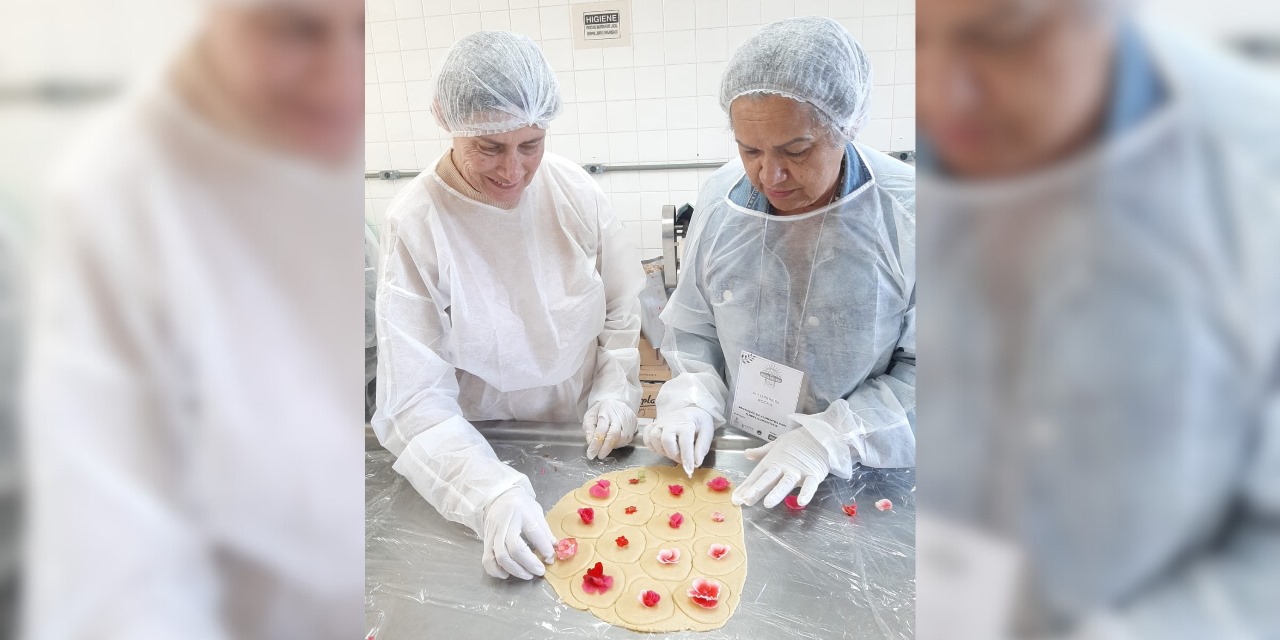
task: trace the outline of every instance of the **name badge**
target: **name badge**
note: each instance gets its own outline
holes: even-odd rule
[[[797,411],[804,378],[803,372],[744,350],[741,354],[734,394],[734,400],[729,422],[730,426],[769,441],[794,428],[787,417]]]

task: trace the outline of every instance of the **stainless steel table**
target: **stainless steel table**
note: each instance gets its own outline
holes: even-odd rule
[[[915,637],[915,471],[856,469],[850,481],[828,478],[806,510],[793,513],[781,505],[768,510],[758,506],[744,508],[749,571],[740,606],[724,628],[706,633],[687,632],[666,636],[681,638],[893,638]],[[481,543],[467,528],[444,520],[391,466],[394,460],[370,435],[366,441],[366,623],[375,640],[551,638],[646,638],[650,636],[607,624],[588,613],[561,604],[546,581],[497,580],[488,576],[480,565]],[[502,460],[529,476],[541,504],[547,509],[585,481],[613,469],[670,463],[642,446],[615,451],[607,461],[586,461],[580,425],[498,422],[477,424]],[[761,442],[724,428],[703,466],[716,467],[735,483],[744,481],[753,465],[741,452]],[[874,501],[888,497],[895,507],[889,512],[876,511]],[[840,506],[857,500],[857,516],[847,517]]]

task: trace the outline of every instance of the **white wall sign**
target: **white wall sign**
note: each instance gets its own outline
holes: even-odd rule
[[[570,19],[574,37],[574,47],[579,49],[618,46],[629,46],[631,42],[631,20],[630,3],[625,0],[610,1],[571,5]]]

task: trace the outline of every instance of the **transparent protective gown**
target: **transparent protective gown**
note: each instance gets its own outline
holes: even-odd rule
[[[378,368],[378,406],[372,424],[382,444],[400,457],[395,467],[447,518],[479,530],[484,506],[503,491],[517,485],[530,489],[524,476],[501,463],[469,421],[501,419],[546,422],[580,422],[588,406],[610,398],[638,408],[639,293],[644,277],[635,251],[596,184],[578,165],[548,153],[515,209],[507,210],[474,202],[446,185],[434,171],[427,171],[405,187],[388,211],[377,298]]]
[[[664,385],[657,401],[658,415],[693,405],[709,411],[718,426],[726,422],[743,350],[806,372],[807,382],[795,419],[814,434],[832,453],[832,473],[849,479],[853,461],[874,467],[910,467],[914,465],[915,349],[915,253],[914,168],[858,144],[853,145],[871,176],[866,184],[828,206],[806,214],[777,216],[749,210],[726,198],[735,184],[747,179],[740,161],[731,162],[713,175],[700,194],[677,288],[661,317],[668,329],[662,349],[675,377]]]

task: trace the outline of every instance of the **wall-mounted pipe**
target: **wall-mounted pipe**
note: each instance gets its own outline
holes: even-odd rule
[[[365,172],[365,179],[396,180],[406,178],[414,177],[420,174],[421,170],[398,170],[391,169],[385,170]]]
[[[594,163],[583,165],[584,170],[593,175],[603,174],[609,172],[632,171],[667,170],[678,170],[712,168],[718,168],[724,165],[726,161],[712,162],[668,163],[658,164],[616,164]]]
[[[584,170],[593,175],[598,175],[610,172],[631,171],[705,169],[715,169],[724,165],[727,160],[718,162],[700,162],[678,163],[648,164],[619,164],[593,163],[582,165]],[[389,169],[386,170],[366,172],[365,177],[371,179],[394,180],[418,176],[422,172],[418,170],[401,170]],[[915,164],[916,151],[893,151],[888,154],[904,162]]]
[[[104,81],[87,81],[56,79],[49,79],[25,84],[0,84],[0,105],[37,103],[62,106],[98,102],[118,94],[120,87],[116,83]]]

